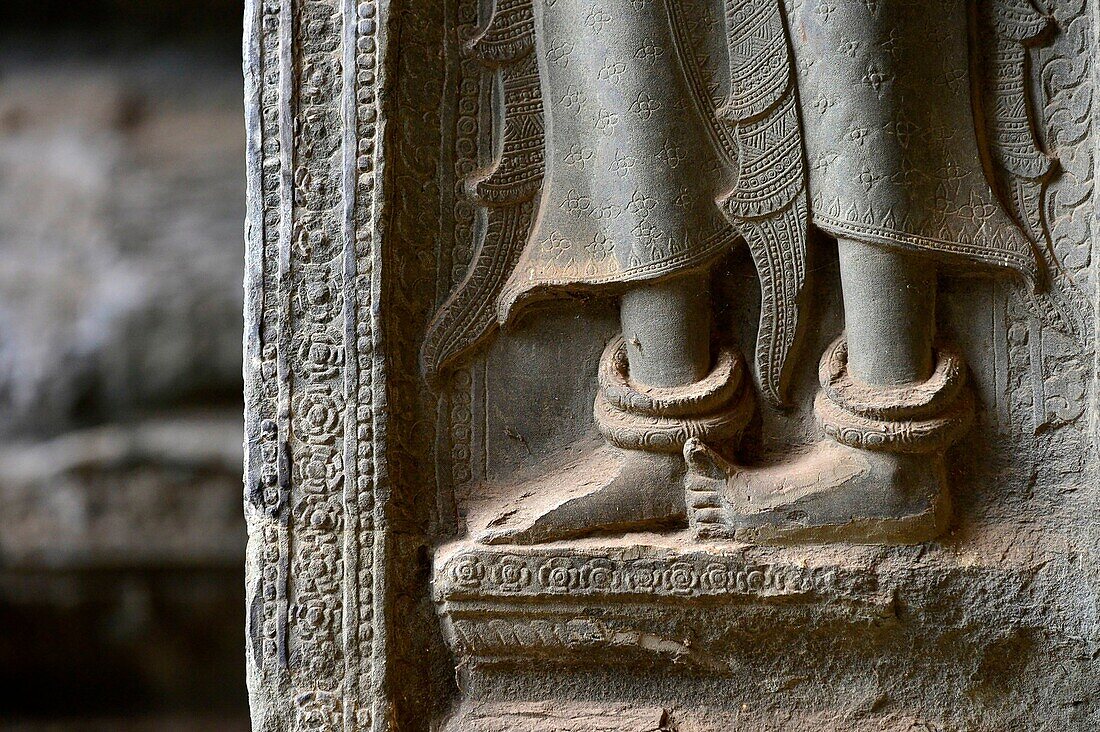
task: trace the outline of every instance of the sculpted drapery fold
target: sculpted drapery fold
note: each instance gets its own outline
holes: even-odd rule
[[[875,3],[837,3],[828,11],[805,11],[799,17],[797,55],[807,143],[813,223],[829,233],[893,247],[906,247],[958,262],[960,258],[987,265],[1010,268],[1032,281],[1038,280],[1037,260],[1027,237],[1002,208],[986,176],[972,112],[967,0],[929,3],[906,0],[883,0]]]
[[[753,84],[731,90],[726,118],[717,117],[694,61],[683,49],[685,25],[678,3],[518,3],[498,5],[474,48],[493,37],[530,38],[535,42],[544,124],[523,113],[506,92],[497,102],[505,133],[501,152],[491,171],[481,172],[470,191],[489,208],[489,223],[469,274],[443,306],[426,338],[424,369],[432,376],[475,346],[497,325],[487,318],[485,295],[495,294],[497,322],[507,322],[520,305],[574,288],[618,292],[628,283],[658,279],[707,265],[736,245],[738,230],[749,239],[766,283],[761,325],[760,370],[769,395],[778,395],[780,373],[795,330],[796,300],[804,278],[805,203],[800,137],[789,62],[780,75],[752,69]],[[518,149],[509,144],[509,132],[522,116],[528,133],[542,133],[546,172],[537,208],[511,227],[497,225],[495,205],[481,190],[499,169],[514,167]],[[779,2],[769,2],[768,23],[761,29],[750,18],[734,23],[732,2],[728,30],[734,56],[763,37],[771,42],[762,52],[789,54]],[[778,143],[786,147],[785,164],[770,155],[743,159],[739,170],[735,155],[738,134],[747,152],[754,144],[761,152]],[[737,109],[770,85],[754,111]],[[760,184],[777,171],[786,185]],[[503,286],[499,277],[506,261],[514,267]],[[537,221],[530,231],[523,228],[533,215]]]
[[[469,192],[488,212],[471,269],[438,312],[422,351],[425,371],[433,378],[458,362],[526,303],[571,291],[617,294],[629,283],[659,279],[706,266],[744,239],[757,267],[762,295],[755,363],[762,393],[781,403],[806,280],[806,235],[809,222],[830,234],[935,255],[943,261],[1009,268],[1041,288],[1046,237],[1041,218],[1043,183],[1052,165],[1033,138],[1024,88],[1025,50],[1047,23],[1025,0],[951,0],[934,4],[902,0],[787,6],[780,0],[723,3],[724,49],[730,86],[716,99],[711,92],[713,76],[686,47],[695,26],[679,1],[597,2],[510,0],[497,3],[469,50],[496,74],[497,150],[492,165],[469,181]],[[980,39],[981,53],[970,54],[971,37]]]
[[[761,298],[760,315],[755,361],[761,388],[769,400],[781,404],[787,375],[786,363],[797,334],[802,295],[806,280],[806,241],[809,210],[807,196],[803,136],[799,116],[791,47],[780,0],[746,3],[726,0],[725,11],[729,64],[730,96],[718,113],[721,122],[732,126],[738,152],[736,186],[718,203],[746,240],[760,279]]]
[[[432,380],[455,364],[492,334],[498,325],[497,306],[503,287],[517,265],[536,211],[544,173],[544,114],[536,57],[532,0],[500,0],[475,37],[465,47],[466,54],[473,57],[494,75],[493,106],[501,122],[494,131],[501,151],[488,168],[477,171],[466,183],[467,195],[486,208],[484,224],[479,230],[480,241],[468,272],[439,309],[428,330],[420,353],[424,373]]]

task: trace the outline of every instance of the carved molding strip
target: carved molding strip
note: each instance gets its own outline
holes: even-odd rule
[[[682,553],[602,550],[532,549],[505,551],[471,545],[453,554],[438,567],[435,574],[435,594],[438,601],[536,597],[581,600],[596,597],[630,597],[641,598],[738,597],[762,599],[785,597],[871,597],[877,590],[874,572],[784,563],[746,561],[741,556],[706,552]]]
[[[380,426],[383,382],[376,307],[379,252],[376,243],[380,172],[379,60],[386,5],[378,0],[270,0],[249,3],[246,54],[249,184],[246,369],[246,511],[250,534],[249,561],[256,569],[249,591],[250,683],[256,730],[385,730],[388,725],[382,610],[378,581],[386,547],[382,521]]]
[[[672,729],[668,725],[669,713],[661,707],[648,706],[638,707],[628,704],[572,704],[563,709],[561,705],[550,702],[535,703],[475,703],[461,710],[445,727],[445,732],[504,732],[515,729],[531,729],[540,732],[651,732],[655,730]]]
[[[805,611],[857,623],[888,613],[892,593],[881,585],[875,569],[866,565],[841,566],[826,559],[817,565],[782,557],[750,558],[737,552],[697,551],[651,547],[515,548],[500,550],[464,543],[455,547],[434,569],[434,589],[449,639],[460,663],[478,665],[529,663],[532,659],[557,665],[622,664],[635,667],[653,662],[680,664],[711,673],[724,674],[730,672],[728,640],[720,629],[727,626],[719,618],[752,618],[763,608],[801,618]]]

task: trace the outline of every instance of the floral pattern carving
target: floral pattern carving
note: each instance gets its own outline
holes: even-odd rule
[[[260,603],[250,622],[256,653],[249,659],[273,688],[288,689],[291,694],[257,705],[257,728],[333,732],[350,723],[369,730],[382,699],[369,691],[377,667],[369,643],[375,605],[372,574],[377,546],[370,535],[376,488],[373,450],[376,330],[371,278],[376,276],[374,239],[378,144],[376,85],[381,27],[377,0],[256,0],[249,4],[250,33],[246,55],[249,78],[250,190],[248,348],[255,356],[248,388],[249,476],[259,484],[260,514],[249,513],[253,559],[260,564],[254,595]]]
[[[627,558],[610,554],[593,556],[578,552],[531,552],[523,555],[502,553],[487,548],[468,548],[447,559],[437,576],[449,579],[436,587],[436,600],[445,601],[495,597],[558,595],[577,598],[595,596],[651,596],[671,598],[695,596],[846,596],[872,593],[876,587],[873,576],[858,572],[846,573],[834,569],[820,570],[811,567],[746,562],[737,558],[689,554],[680,558],[670,557]]]

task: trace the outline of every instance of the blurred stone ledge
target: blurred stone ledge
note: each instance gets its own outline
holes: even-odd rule
[[[0,722],[0,732],[247,732],[250,726],[247,717],[236,718],[225,715],[217,717],[186,717],[172,716],[141,718],[123,718],[11,722]]]
[[[4,516],[4,528],[0,535],[0,565],[6,570],[140,569],[196,566],[237,568],[242,559],[246,537],[241,509],[242,424],[238,413],[228,411],[152,419],[131,424],[106,425],[35,443],[9,445],[0,450],[0,515]]]

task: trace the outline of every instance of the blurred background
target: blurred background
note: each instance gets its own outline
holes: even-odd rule
[[[244,145],[240,53],[243,0],[3,0],[0,15],[0,690],[0,728],[7,730],[245,730],[243,557],[245,536],[241,507],[241,359],[244,186]]]

